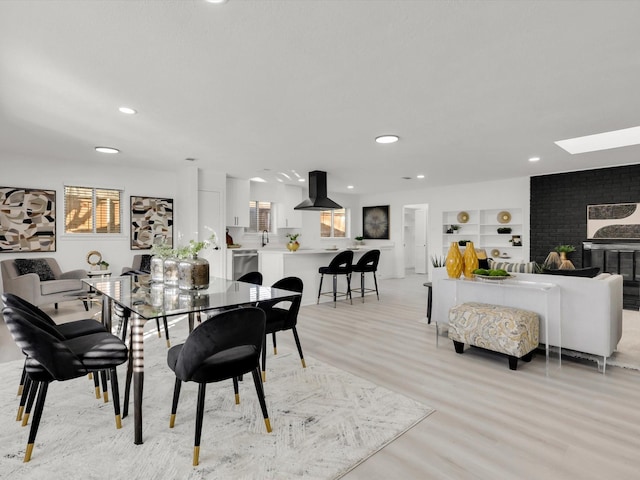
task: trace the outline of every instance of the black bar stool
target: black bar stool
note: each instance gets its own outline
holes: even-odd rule
[[[363,304],[364,302],[364,296],[365,292],[376,292],[377,299],[379,300],[379,295],[376,274],[380,256],[380,250],[376,250],[367,251],[352,268],[352,272],[359,272],[361,275],[361,296]],[[369,272],[373,274],[375,289],[365,288],[365,273]]]
[[[317,303],[319,303],[320,297],[322,295],[333,295],[334,309],[336,306],[336,301],[338,296],[342,296],[349,297],[352,303],[351,289],[350,285],[352,269],[353,251],[349,250],[346,250],[337,254],[330,263],[329,266],[319,268],[319,272],[321,275]],[[333,292],[322,292],[322,286],[324,274],[333,275]],[[347,292],[337,292],[337,275],[345,275],[347,282]]]

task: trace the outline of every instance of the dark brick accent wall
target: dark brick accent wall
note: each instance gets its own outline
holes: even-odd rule
[[[576,252],[569,254],[569,258],[577,268],[582,267],[582,242],[586,240],[586,205],[616,203],[640,203],[640,165],[626,166],[531,177],[530,190],[530,259],[542,263],[550,251],[559,244],[571,244],[576,246]]]

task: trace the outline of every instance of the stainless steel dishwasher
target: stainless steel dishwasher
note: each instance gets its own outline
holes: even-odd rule
[[[232,279],[236,280],[246,273],[258,271],[258,254],[257,250],[241,250],[232,252]]]

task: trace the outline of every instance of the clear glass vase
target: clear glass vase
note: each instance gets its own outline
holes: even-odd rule
[[[190,258],[181,260],[178,266],[178,285],[180,289],[187,290],[197,290],[209,288],[209,263],[206,259],[200,258],[196,255],[194,255]]]
[[[176,258],[165,258],[163,265],[163,270],[164,284],[168,286],[178,286],[178,270],[179,260]]]
[[[154,283],[163,283],[164,279],[164,259],[158,256],[154,256],[151,258],[150,265],[151,281]]]

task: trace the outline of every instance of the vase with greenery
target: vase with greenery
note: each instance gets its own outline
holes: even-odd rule
[[[298,249],[300,245],[297,239],[300,235],[299,233],[295,233],[295,234],[288,233],[286,236],[289,240],[287,244],[287,249],[293,252],[294,252]]]
[[[561,261],[560,269],[573,269],[573,265],[567,258],[567,254],[575,251],[576,250],[575,246],[571,245],[558,245],[554,250],[559,253]]]
[[[181,290],[197,290],[209,288],[210,269],[208,260],[204,258],[198,257],[198,254],[205,249],[210,248],[218,249],[217,237],[214,232],[209,238],[203,241],[198,241],[190,240],[189,244],[179,249],[179,253],[180,261],[178,265],[178,285]]]
[[[362,236],[358,236],[354,238],[356,239],[355,240],[357,245],[364,245],[364,237]]]

